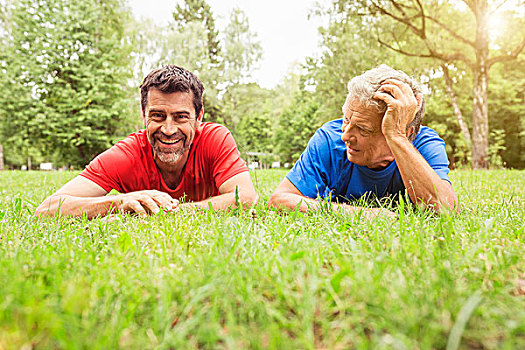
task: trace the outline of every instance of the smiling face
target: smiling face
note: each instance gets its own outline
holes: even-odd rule
[[[146,108],[143,112],[143,120],[146,128],[148,139],[152,147],[155,161],[160,167],[164,166],[183,166],[187,158],[188,152],[194,139],[195,133],[202,119],[202,109],[197,117],[196,115],[193,103],[193,92],[186,92],[164,93],[156,89],[149,89]]]
[[[347,100],[343,109],[344,115],[342,129],[342,140],[346,143],[348,160],[353,163],[373,169],[381,169],[389,165],[394,159],[393,155],[381,130],[381,126],[383,115],[373,106],[367,106],[355,98]]]

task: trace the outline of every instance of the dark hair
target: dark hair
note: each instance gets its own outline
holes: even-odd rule
[[[196,115],[198,115],[201,110],[203,105],[203,101],[202,97],[204,89],[202,82],[191,72],[181,67],[174,65],[168,65],[162,68],[156,69],[151,72],[145,77],[143,82],[140,87],[141,91],[141,101],[142,113],[145,114],[148,93],[151,88],[157,89],[163,93],[186,92],[193,92],[193,103]]]

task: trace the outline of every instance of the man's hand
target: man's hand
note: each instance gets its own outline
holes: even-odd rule
[[[171,211],[178,207],[179,202],[166,193],[154,190],[138,191],[125,194],[113,195],[106,196],[107,191],[92,181],[85,178],[79,175],[66,184],[62,188],[42,202],[42,203],[35,211],[35,216],[52,216],[56,215],[75,216],[85,216],[89,218],[104,216],[119,211],[143,215],[154,214],[160,211],[161,208]]]
[[[162,208],[168,211],[172,211],[178,207],[179,201],[173,198],[166,193],[155,190],[143,190],[145,191],[140,191],[117,195],[118,197],[116,208],[119,211],[130,213],[135,213],[142,216],[145,216],[158,213]]]
[[[365,216],[369,219],[371,220],[376,218],[385,217],[392,219],[396,219],[397,215],[393,212],[387,209],[381,208],[368,208],[367,210],[366,208]]]
[[[317,210],[322,204],[316,199],[306,197],[285,177],[273,193],[268,203],[268,207],[272,208],[290,210],[296,210],[297,208],[302,212],[306,212],[310,210]],[[337,210],[341,208],[350,213],[356,215],[362,215],[365,219],[370,220],[385,216],[391,218],[395,218],[396,214],[386,209],[380,208],[367,208],[354,206],[347,204],[331,203],[333,209]]]
[[[398,136],[402,136],[407,137],[407,127],[421,107],[422,99],[422,94],[415,95],[409,85],[396,79],[387,79],[380,84],[382,84],[376,93],[374,97],[385,102],[388,107],[382,121],[382,132],[388,140],[389,139]]]

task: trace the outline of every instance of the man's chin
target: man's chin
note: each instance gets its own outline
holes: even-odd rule
[[[347,159],[351,162],[357,165],[363,165],[362,162],[363,161],[360,161],[359,157],[356,157],[350,154],[347,154]]]
[[[155,158],[159,161],[165,164],[174,165],[180,161],[182,157],[189,149],[183,141],[178,142],[176,147],[162,147],[162,144],[157,140],[152,148]]]
[[[156,150],[155,152],[156,158],[158,158],[162,163],[171,164],[177,163],[181,157],[183,153],[184,152],[164,152],[160,150]]]

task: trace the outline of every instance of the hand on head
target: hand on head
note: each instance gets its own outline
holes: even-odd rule
[[[383,118],[382,125],[382,131],[385,137],[406,136],[411,133],[407,127],[421,107],[422,101],[422,94],[415,95],[409,85],[397,79],[387,79],[382,82],[380,87],[375,94],[374,98],[384,101],[387,105],[387,109]]]

